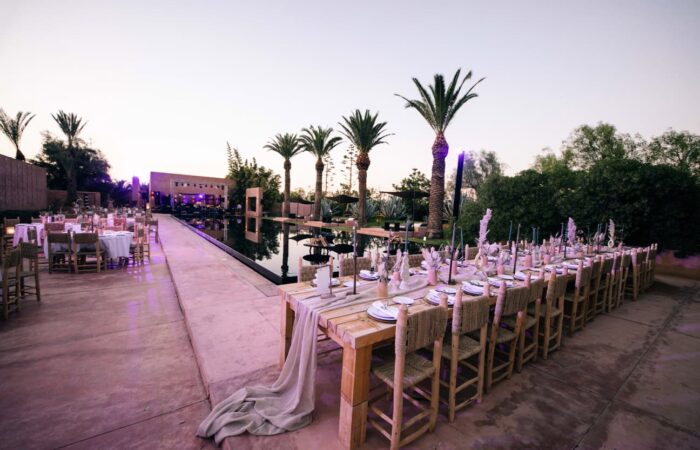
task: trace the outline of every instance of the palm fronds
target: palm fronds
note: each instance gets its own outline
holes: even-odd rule
[[[378,113],[372,115],[368,109],[362,114],[358,108],[347,117],[343,116],[343,122],[339,123],[342,129],[341,133],[361,152],[367,153],[373,148],[378,145],[386,143],[385,139],[392,134],[386,131],[387,122],[377,122]]]
[[[285,161],[290,159],[305,150],[301,144],[297,135],[290,133],[286,133],[284,134],[278,134],[268,143],[264,146],[267,150],[272,151],[277,153],[285,159]]]
[[[19,111],[14,119],[10,117],[0,108],[0,129],[14,145],[16,150],[16,159],[21,160],[25,160],[24,154],[21,151],[19,145],[23,132],[27,126],[35,116],[35,115],[28,112]]]
[[[84,120],[73,113],[66,113],[60,109],[58,113],[52,116],[61,130],[67,137],[69,150],[73,148],[78,139],[80,134],[87,123],[83,121]]]
[[[318,159],[322,159],[328,155],[332,149],[339,145],[342,140],[342,138],[338,136],[331,136],[333,129],[331,128],[323,128],[321,125],[316,127],[312,125],[307,128],[302,128],[302,133],[299,138],[301,147],[306,151],[315,155]]]
[[[416,77],[412,79],[418,90],[420,98],[415,100],[409,99],[399,94],[394,94],[406,101],[405,107],[416,109],[437,134],[443,133],[450,123],[459,109],[470,99],[477,97],[473,90],[484,78],[480,79],[475,83],[463,94],[461,92],[465,82],[472,78],[472,71],[468,72],[460,81],[461,69],[458,69],[448,86],[445,86],[445,80],[443,74],[435,74],[433,84],[426,89]]]

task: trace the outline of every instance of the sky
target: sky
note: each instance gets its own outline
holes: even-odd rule
[[[276,133],[297,132],[311,124],[337,128],[341,118],[356,109],[376,111],[394,135],[370,153],[369,186],[384,189],[408,175],[413,167],[430,174],[434,133],[416,111],[406,109],[397,93],[416,99],[413,76],[428,84],[436,72],[451,77],[457,69],[472,70],[475,78],[487,77],[475,90],[480,95],[463,106],[445,134],[450,147],[446,170],[453,171],[459,150],[495,150],[511,174],[529,167],[544,148],[557,149],[577,126],[605,121],[616,125],[621,132],[638,133],[647,139],[670,128],[700,133],[700,1],[482,1],[278,1],[62,1],[0,0],[0,107],[13,116],[19,109],[37,114],[20,143],[28,158],[40,152],[42,131],[61,134],[50,115],[61,109],[87,119],[83,135],[93,147],[101,149],[112,166],[112,178],[129,180],[135,175],[146,181],[151,170],[209,176],[225,176],[227,141],[244,155],[282,174],[283,160],[262,148]],[[307,154],[292,159],[292,188],[312,188],[314,159]],[[0,135],[0,154],[15,155],[11,142]],[[347,146],[345,142],[333,153],[337,166]]]

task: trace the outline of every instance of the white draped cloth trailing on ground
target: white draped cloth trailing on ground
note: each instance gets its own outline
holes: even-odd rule
[[[278,379],[270,386],[259,386],[242,388],[215,406],[209,415],[199,426],[197,434],[202,437],[214,437],[217,444],[221,443],[224,438],[246,432],[257,435],[272,435],[299,429],[311,423],[315,400],[315,377],[317,365],[317,334],[320,312],[355,303],[366,302],[375,296],[375,284],[362,286],[366,292],[353,295],[343,293],[332,298],[322,299],[315,295],[310,298],[297,301],[293,335],[288,355]],[[420,282],[404,292],[424,287],[426,283]]]

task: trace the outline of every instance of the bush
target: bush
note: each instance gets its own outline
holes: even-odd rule
[[[595,232],[597,224],[613,219],[616,224],[618,240],[624,228],[624,242],[631,245],[645,245],[657,241],[661,249],[674,249],[686,254],[698,253],[700,241],[696,227],[700,220],[700,184],[690,173],[665,165],[653,165],[627,159],[598,161],[587,171],[574,171],[561,167],[541,173],[534,170],[526,170],[513,177],[501,176],[490,177],[478,191],[478,200],[463,205],[459,224],[469,236],[476,236],[479,222],[486,208],[493,208],[493,214],[489,236],[491,240],[507,240],[509,223],[513,221],[513,240],[516,232],[517,224],[521,223],[521,237],[531,238],[533,226],[540,228],[540,239],[560,233],[561,224],[571,217],[575,220],[582,235]]]

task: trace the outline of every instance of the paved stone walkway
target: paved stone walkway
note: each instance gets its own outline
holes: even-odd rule
[[[193,436],[197,425],[210,409],[171,279],[158,245],[152,245],[152,262],[141,267],[78,275],[65,273],[49,275],[44,268],[41,273],[42,301],[24,300],[20,313],[12,314],[8,322],[0,320],[0,448],[10,449],[91,448],[176,448],[180,449],[213,448],[213,444]]]

